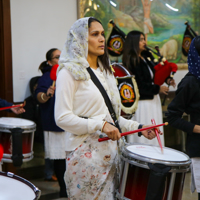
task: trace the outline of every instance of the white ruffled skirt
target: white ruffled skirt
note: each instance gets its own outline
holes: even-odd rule
[[[135,114],[132,118],[132,120],[137,121],[142,124],[148,125],[152,124],[151,121],[152,117],[155,120],[156,124],[160,124],[163,123],[163,120],[161,103],[159,94],[153,96],[155,97],[151,100],[139,100],[138,105],[138,109],[137,109]],[[159,144],[156,137],[155,139],[149,140],[142,136],[140,137],[139,138],[137,133],[127,136],[127,139],[128,143],[140,143],[154,145],[158,146]],[[160,135],[160,137],[163,147],[164,145],[164,135]],[[162,132],[163,132],[163,127],[159,127]]]
[[[44,131],[44,138],[45,154],[45,158],[54,159],[65,159],[66,157],[65,149],[66,143],[66,136],[67,132],[60,132]]]

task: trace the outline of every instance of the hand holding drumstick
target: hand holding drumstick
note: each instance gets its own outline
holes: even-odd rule
[[[25,112],[25,109],[23,108],[25,104],[25,101],[24,103],[16,105],[14,105],[6,107],[2,107],[1,106],[0,111],[2,110],[6,110],[10,109],[13,113],[17,114],[21,114],[21,113]]]
[[[154,139],[156,136],[156,132],[155,131],[156,129],[161,136],[163,134],[157,126],[157,128],[153,128],[142,131],[141,132],[143,136],[150,140]],[[142,129],[143,128],[147,128],[153,126],[151,125],[143,125]]]
[[[108,135],[108,137],[100,138],[97,140],[100,142],[108,140],[113,139],[113,140],[117,140],[119,138],[120,140],[120,137],[135,133],[140,132],[142,132],[143,135],[149,139],[151,138],[152,139],[156,136],[154,131],[153,129],[158,127],[161,126],[168,125],[168,122],[164,122],[166,123],[150,126],[151,125],[143,126],[143,128],[132,131],[121,133],[121,136],[119,136],[117,130],[115,130],[111,131],[113,135],[117,134],[117,136],[114,136],[114,139],[113,138],[113,137],[108,134],[104,131],[106,131],[105,128],[109,128],[110,126],[108,127],[107,124],[110,124],[106,122],[103,127],[102,130],[102,132],[104,132]],[[146,130],[151,130],[154,135],[150,134],[150,131],[149,133],[147,132],[149,131],[145,132]],[[158,129],[159,134],[161,134],[162,136],[163,133]],[[116,128],[117,129],[115,126],[111,125],[112,126]],[[110,139],[109,136],[111,137]]]

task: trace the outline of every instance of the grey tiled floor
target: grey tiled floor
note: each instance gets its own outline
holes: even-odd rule
[[[59,186],[57,182],[46,182],[42,179],[37,179],[39,180],[31,180],[32,183],[42,191],[42,194],[40,200],[67,200],[67,198],[59,198],[58,194],[59,188]],[[185,181],[184,183],[184,187],[183,191],[182,200],[198,200],[198,196],[196,192],[192,194],[190,191],[191,174],[189,171],[186,175]]]

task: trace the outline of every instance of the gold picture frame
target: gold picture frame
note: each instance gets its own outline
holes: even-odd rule
[[[85,17],[84,16],[84,6],[86,2],[86,0],[77,0],[77,15],[78,19],[81,18]]]

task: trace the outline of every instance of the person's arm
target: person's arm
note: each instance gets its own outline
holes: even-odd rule
[[[37,87],[35,91],[35,97],[39,103],[45,103],[52,97],[53,97],[55,91],[55,87],[53,86],[52,85],[52,80],[50,79],[50,75],[49,73],[45,73],[38,81],[38,83]]]
[[[11,111],[16,114],[20,114],[24,112],[25,112],[24,108],[20,107],[17,107],[9,109],[5,110],[10,112]],[[1,99],[0,100],[0,107],[8,107],[13,105],[15,104],[5,101],[7,100]]]
[[[171,126],[186,132],[188,133],[192,133],[195,127],[195,131],[197,131],[194,124],[183,119],[182,118],[183,113],[185,112],[187,108],[190,104],[192,100],[195,96],[196,90],[195,91],[196,86],[193,83],[191,79],[191,77],[189,80],[184,78],[180,83],[176,92],[176,96],[175,97],[169,105],[167,109],[168,109],[167,118],[168,121]]]
[[[46,93],[42,92],[39,92],[37,95],[37,100],[41,103],[45,103],[52,97],[53,97],[55,91],[55,87],[54,86],[50,86],[47,90],[47,92]]]
[[[14,105],[13,104],[9,102],[8,102],[5,100],[0,98],[0,107],[6,107]]]
[[[57,126],[58,126],[64,130],[74,134],[79,135],[88,134],[96,132],[97,130],[101,130],[104,123],[103,118],[100,120],[92,118],[86,118],[88,119],[79,116],[73,112],[74,100],[73,100],[77,89],[81,81],[76,81],[74,78],[67,69],[63,68],[58,74],[56,82],[56,86],[55,115],[55,119]],[[86,98],[88,98],[94,100],[96,97],[97,99],[96,94],[91,94],[91,96]],[[103,109],[100,107],[98,107],[98,109]]]
[[[200,133],[200,126],[199,125],[195,125],[193,131],[195,133]]]
[[[167,85],[173,86],[175,89],[176,84],[174,79],[170,77],[168,77],[165,82],[167,83]]]
[[[16,114],[20,114],[25,112],[25,109],[22,107],[17,107],[9,109],[14,113]]]

